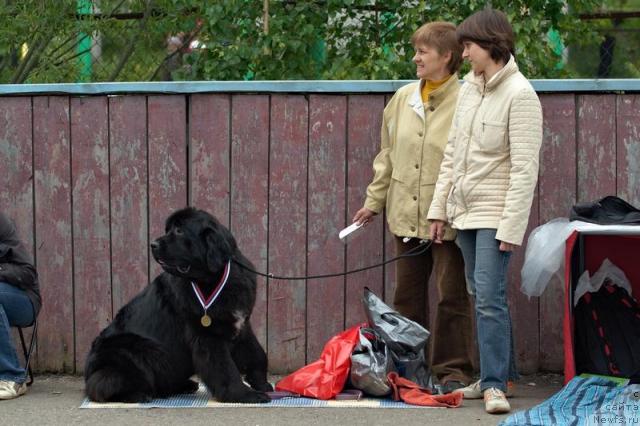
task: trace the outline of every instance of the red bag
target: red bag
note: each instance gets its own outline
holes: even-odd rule
[[[285,377],[276,384],[276,391],[287,391],[309,397],[325,400],[331,399],[341,392],[348,377],[351,365],[350,356],[359,338],[359,330],[362,325],[357,325],[331,338],[325,346],[318,360]]]

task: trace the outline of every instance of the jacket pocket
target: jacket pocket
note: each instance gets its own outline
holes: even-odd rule
[[[490,121],[486,120],[482,122],[482,135],[480,143],[482,151],[503,151],[506,145],[506,131],[507,127],[506,123],[497,121]]]
[[[402,171],[400,169],[396,168],[395,167],[392,171],[392,173],[391,178],[399,182],[405,182],[405,178]]]
[[[456,187],[454,183],[451,187],[447,196],[446,203],[446,215],[449,223],[453,222],[456,216],[457,204],[457,200],[453,197],[455,197]]]

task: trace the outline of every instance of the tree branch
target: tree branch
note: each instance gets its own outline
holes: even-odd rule
[[[29,50],[27,54],[14,74],[11,83],[14,84],[19,84],[24,82],[29,74],[37,64],[39,59],[46,47],[51,42],[51,38],[44,35],[39,38]]]
[[[135,49],[135,43],[134,43],[136,35],[132,36],[128,44],[128,46],[121,58],[116,67],[110,76],[108,81],[114,81],[120,73],[129,59],[133,53]],[[151,12],[153,0],[147,0],[147,4],[145,10],[144,15],[139,24],[139,33],[143,32]]]

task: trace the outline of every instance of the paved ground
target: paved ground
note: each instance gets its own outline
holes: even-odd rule
[[[236,408],[164,409],[79,409],[83,396],[83,382],[81,378],[70,376],[37,376],[34,385],[26,395],[12,401],[0,401],[0,426],[25,425],[144,425],[285,425],[331,425],[336,426],[369,425],[418,426],[433,425],[495,425],[506,416],[494,416],[484,413],[482,401],[465,401],[463,407],[455,409],[412,409],[296,408]],[[520,410],[536,405],[556,392],[561,388],[562,377],[557,375],[537,375],[522,378],[517,384],[515,397],[510,400],[513,410]]]

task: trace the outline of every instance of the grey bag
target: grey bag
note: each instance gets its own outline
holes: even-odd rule
[[[364,309],[370,325],[381,337],[389,349],[396,369],[400,377],[410,380],[424,388],[433,389],[433,384],[429,366],[426,363],[424,350],[431,333],[419,324],[399,314],[387,305],[365,286],[363,301]]]
[[[351,356],[351,363],[350,378],[352,386],[374,396],[384,396],[389,394],[391,390],[387,376],[389,372],[395,371],[394,364],[389,350],[387,346],[375,330],[368,328],[361,328],[359,332],[359,341],[356,345]]]

